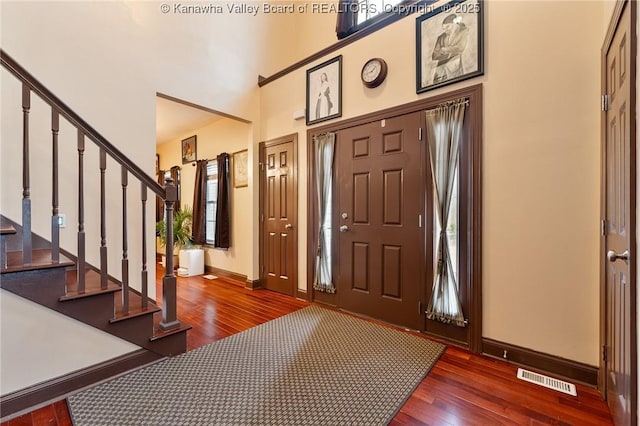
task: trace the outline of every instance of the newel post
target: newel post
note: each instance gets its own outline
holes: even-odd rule
[[[172,178],[165,178],[165,230],[166,234],[165,255],[165,275],[162,282],[163,288],[162,319],[160,323],[161,329],[167,330],[179,327],[180,323],[177,319],[177,280],[174,274],[174,269],[173,258],[174,253],[173,213],[174,205],[178,197],[177,189]]]

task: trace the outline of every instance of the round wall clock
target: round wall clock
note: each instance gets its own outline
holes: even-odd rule
[[[378,86],[385,80],[387,73],[387,64],[383,59],[379,58],[372,58],[365,63],[362,69],[361,74],[361,78],[364,85],[369,88],[374,88]]]

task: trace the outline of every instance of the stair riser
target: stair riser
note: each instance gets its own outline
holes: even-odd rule
[[[1,216],[3,222],[9,223],[15,227],[16,233],[7,237],[7,251],[22,251],[23,237],[23,228],[16,222],[9,219],[4,216]],[[45,239],[34,233],[32,233],[32,249],[47,249],[51,247],[51,243]]]
[[[151,341],[149,346],[145,346],[150,350],[156,353],[166,356],[174,356],[185,352],[185,348],[187,347],[187,336],[185,331],[167,336]]]
[[[138,345],[146,348],[150,346],[149,336],[153,335],[153,318],[152,314],[131,318],[114,323],[111,323],[107,326],[106,331],[121,338]]]
[[[93,295],[85,298],[59,301],[54,309],[62,313],[80,321],[100,329],[104,329],[109,320],[113,318],[115,310],[114,297],[113,293],[105,293]]]

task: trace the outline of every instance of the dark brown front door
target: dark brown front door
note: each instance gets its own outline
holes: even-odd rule
[[[606,92],[608,103],[605,114],[606,127],[605,148],[605,234],[604,253],[606,320],[606,395],[615,424],[620,425],[636,424],[636,368],[635,283],[635,223],[635,138],[633,138],[635,122],[635,106],[630,102],[635,89],[632,63],[635,59],[631,20],[631,2],[627,2],[606,54]]]
[[[272,290],[294,296],[297,285],[297,196],[296,156],[295,145],[297,138],[289,137],[265,143],[263,155],[264,160],[263,167],[264,172],[262,185],[263,191],[263,246],[262,261],[266,288]]]
[[[337,135],[337,178],[338,182],[333,231],[338,239],[338,303],[340,307],[398,325],[420,330],[424,328],[424,319],[420,307],[424,302],[424,284],[421,276],[423,231],[424,219],[422,215],[423,198],[421,180],[422,161],[421,146],[419,139],[420,117],[419,112],[341,130]]]

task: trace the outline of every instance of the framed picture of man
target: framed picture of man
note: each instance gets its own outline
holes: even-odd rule
[[[314,67],[308,70],[306,76],[306,124],[308,125],[342,116],[341,106],[342,80],[342,56],[340,55]]]
[[[481,0],[454,0],[416,18],[416,91],[419,93],[484,74],[483,45],[483,5]]]
[[[193,162],[197,160],[197,136],[195,135],[183,140],[182,141],[182,164]]]

